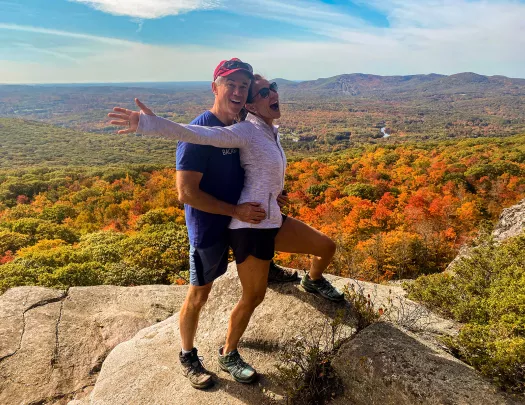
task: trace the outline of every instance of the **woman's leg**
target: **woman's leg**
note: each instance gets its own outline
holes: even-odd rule
[[[249,321],[256,307],[263,301],[266,291],[269,266],[270,260],[262,260],[250,255],[243,263],[237,264],[237,268],[242,287],[242,295],[239,301],[233,310],[229,321],[229,325],[223,352],[225,354],[237,349],[238,342],[248,326]]]
[[[326,235],[301,221],[290,217],[288,217],[284,222],[276,237],[275,244],[275,250],[280,252],[310,254],[314,256],[311,265],[309,275],[312,280],[316,280],[321,278],[323,273],[331,261],[335,253],[336,247],[335,243]]]
[[[322,275],[328,266],[335,253],[336,247],[335,243],[327,236],[313,228],[296,219],[291,218],[287,218],[279,231],[276,238],[275,249],[279,251],[293,253],[303,253],[315,255],[312,260],[310,272],[303,277],[301,281],[301,285],[306,291],[319,294],[326,299],[336,302],[344,301],[344,294],[336,288],[325,278]]]

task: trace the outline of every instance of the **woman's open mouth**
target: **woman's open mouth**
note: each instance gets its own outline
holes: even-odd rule
[[[279,109],[279,103],[278,101],[273,103],[270,106],[271,109],[275,111],[278,111]]]

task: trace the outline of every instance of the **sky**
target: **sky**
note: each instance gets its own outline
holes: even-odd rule
[[[525,78],[525,1],[475,0],[324,0],[0,0],[0,83],[45,83],[211,81],[214,68],[221,60],[237,57],[253,65],[255,71],[268,77],[295,80],[307,80],[347,73],[367,73],[385,75],[474,72],[482,74]]]

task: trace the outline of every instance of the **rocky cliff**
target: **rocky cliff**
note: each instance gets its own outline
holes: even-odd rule
[[[178,311],[186,291],[185,286],[95,287],[72,288],[67,292],[35,287],[13,288],[0,297],[0,403],[7,405],[32,404],[106,405],[139,404],[256,404],[284,403],[282,387],[269,377],[278,361],[278,349],[295,337],[308,336],[319,338],[321,345],[328,338],[326,325],[342,310],[346,310],[342,332],[351,336],[355,323],[354,309],[348,304],[334,304],[305,292],[296,284],[271,286],[263,303],[256,311],[241,344],[243,356],[256,367],[262,376],[257,384],[247,386],[235,383],[229,375],[219,370],[216,361],[217,350],[223,341],[230,312],[241,292],[233,263],[227,274],[217,281],[202,316],[198,331],[197,345],[207,367],[216,374],[217,385],[209,391],[193,390],[178,370]],[[432,314],[405,298],[402,288],[359,283],[365,295],[369,294],[377,307],[386,308],[393,299],[391,322],[381,322],[366,328],[342,346],[335,358],[334,367],[343,380],[344,393],[332,402],[338,404],[508,404],[513,403],[470,368],[444,351],[431,339],[438,334],[456,334],[456,325]],[[356,281],[331,276],[332,281],[340,287]]]
[[[503,209],[498,221],[491,235],[496,243],[500,243],[508,239],[519,235],[525,232],[525,199],[513,206]],[[454,267],[459,260],[463,257],[468,256],[472,248],[471,246],[466,245],[461,248],[459,253],[447,267],[445,271],[450,274],[454,273]]]

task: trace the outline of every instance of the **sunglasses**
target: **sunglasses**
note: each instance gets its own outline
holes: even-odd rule
[[[278,85],[276,82],[272,82],[269,87],[262,88],[255,94],[251,98],[252,102],[254,100],[257,95],[259,95],[263,98],[268,98],[270,93],[270,91],[272,91],[276,93],[278,92]]]
[[[225,69],[229,70],[234,69],[241,69],[246,70],[253,74],[253,69],[251,65],[247,63],[245,63],[241,61],[230,60],[225,62],[221,65],[221,69]]]

